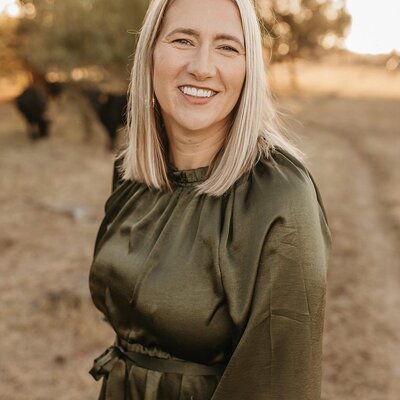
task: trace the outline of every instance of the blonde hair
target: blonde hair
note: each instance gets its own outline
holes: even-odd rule
[[[238,7],[241,17],[246,50],[246,76],[241,95],[233,111],[233,120],[225,142],[210,164],[206,179],[195,187],[197,194],[206,194],[214,196],[221,196],[244,174],[256,164],[260,157],[268,158],[275,147],[279,147],[297,157],[301,157],[301,152],[286,139],[278,121],[278,114],[273,104],[266,78],[262,52],[262,38],[255,10],[251,0],[232,0]],[[154,92],[152,80],[154,46],[160,31],[163,18],[172,0],[152,0],[146,14],[137,45],[131,75],[127,113],[127,144],[117,158],[123,158],[121,167],[122,179],[135,180],[144,183],[151,188],[172,190],[168,175],[167,156],[167,139],[163,127],[158,103],[154,104]]]

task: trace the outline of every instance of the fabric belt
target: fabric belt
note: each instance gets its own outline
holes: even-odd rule
[[[190,375],[222,375],[226,365],[221,363],[218,364],[208,365],[182,360],[168,359],[164,359],[137,352],[127,351],[120,346],[114,345],[107,349],[107,350],[94,360],[93,366],[89,372],[95,380],[99,380],[104,376],[108,376],[116,360],[130,360],[133,364],[143,368],[163,372]]]

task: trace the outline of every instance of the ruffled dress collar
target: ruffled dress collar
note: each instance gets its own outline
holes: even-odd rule
[[[172,182],[173,182],[179,185],[193,185],[202,182],[206,179],[209,167],[207,166],[195,168],[193,169],[179,170],[173,165],[169,162],[167,162],[168,170],[168,174]]]

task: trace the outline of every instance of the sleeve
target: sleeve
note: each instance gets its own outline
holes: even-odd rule
[[[310,178],[308,186],[313,190],[302,190],[286,201],[285,212],[275,218],[269,227],[264,240],[254,285],[250,315],[245,328],[220,381],[212,400],[319,400],[321,396],[321,374],[322,340],[325,304],[327,259],[330,247],[330,235],[324,209],[317,189]]]

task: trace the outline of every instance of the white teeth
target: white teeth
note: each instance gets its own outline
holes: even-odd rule
[[[217,93],[211,90],[198,89],[193,87],[183,86],[179,88],[183,93],[194,97],[211,97]]]

